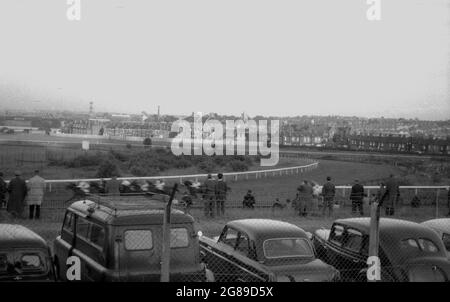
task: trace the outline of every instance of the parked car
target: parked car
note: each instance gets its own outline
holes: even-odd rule
[[[81,261],[81,280],[86,281],[160,281],[161,269],[162,237],[162,230],[164,213],[163,202],[143,196],[109,196],[99,198],[95,201],[86,199],[72,203],[67,209],[60,234],[54,242],[55,260],[60,278],[66,280],[66,260],[70,255],[78,256]],[[206,267],[200,260],[200,252],[198,236],[194,229],[194,221],[192,217],[179,210],[173,209],[171,215],[171,238],[170,281],[208,281]]]
[[[333,267],[316,258],[313,246],[305,231],[294,225],[285,222],[266,219],[244,219],[228,222],[219,236],[212,239],[204,236],[200,236],[200,244],[204,261],[214,274],[216,281],[223,282],[246,282],[269,281],[337,281],[340,273]]]
[[[447,258],[446,251],[443,243],[436,232],[421,224],[404,220],[381,218],[379,225],[379,256],[381,264],[381,281],[395,282],[400,281],[450,281],[450,264]],[[333,223],[331,230],[321,229],[316,231],[313,236],[313,242],[319,257],[326,262],[334,266],[339,270],[344,281],[366,281],[370,223],[370,218],[361,218],[339,219]]]
[[[12,224],[0,224],[0,281],[56,281],[56,277],[50,249],[45,240],[37,234],[24,226]]]
[[[442,218],[440,219],[435,219],[422,222],[422,224],[435,230],[442,239],[442,240],[447,251],[447,254],[450,260],[450,218]]]

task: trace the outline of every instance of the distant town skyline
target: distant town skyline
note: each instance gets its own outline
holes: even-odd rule
[[[66,17],[67,3],[63,1],[1,0],[0,5],[0,33],[2,37],[0,52],[0,109],[89,111],[89,102],[94,102],[94,111],[133,113],[156,113],[159,104],[162,114],[184,115],[199,111],[214,112],[224,115],[238,115],[244,111],[250,115],[275,116],[329,115],[398,118],[418,118],[422,120],[448,120],[450,116],[450,1],[391,0],[382,2],[382,21],[367,21],[367,1],[297,1],[239,0],[206,2],[198,0],[186,1],[82,1],[82,17],[80,21],[68,21]]]

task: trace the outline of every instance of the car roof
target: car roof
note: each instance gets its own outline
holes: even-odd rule
[[[386,218],[380,218],[379,228],[380,244],[384,250],[391,252],[393,257],[400,256],[398,250],[400,245],[400,241],[413,238],[424,238],[434,241],[432,242],[439,246],[440,250],[445,251],[443,244],[436,232],[424,225],[415,222],[398,219]],[[334,222],[351,227],[364,232],[365,234],[369,234],[370,228],[370,217],[357,218],[339,219]]]
[[[21,225],[15,224],[0,224],[0,248],[16,248],[25,247],[29,248],[33,247],[38,248],[48,248],[46,241],[40,236],[31,230]]]
[[[423,222],[421,224],[434,229],[441,231],[441,232],[450,233],[450,218],[441,218],[439,219],[434,219]]]
[[[102,197],[102,200],[96,199],[95,200],[87,199],[74,202],[67,208],[71,211],[81,216],[94,220],[108,224],[117,225],[163,224],[165,208],[166,203],[162,200],[152,198],[143,196],[129,196],[125,197],[119,196],[110,196],[106,197]],[[194,219],[189,215],[177,209],[171,209],[171,223],[177,224],[186,223],[193,223]]]
[[[285,222],[276,220],[266,219],[243,219],[239,220],[235,220],[227,223],[227,226],[237,229],[237,230],[245,232],[247,235],[256,240],[262,239],[263,240],[272,238],[295,237],[304,238],[308,238],[306,232],[298,226]]]

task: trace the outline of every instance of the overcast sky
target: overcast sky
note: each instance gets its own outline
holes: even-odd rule
[[[418,117],[422,119],[448,119],[450,115],[450,0],[381,0],[381,21],[368,21],[366,0],[166,0],[81,0],[81,21],[69,21],[66,16],[67,4],[62,0],[0,0],[0,108],[18,108],[39,109],[43,108],[88,110],[89,101],[93,101],[95,110],[138,113],[143,110],[154,114],[159,104],[163,114],[188,114],[194,111],[213,112],[223,114],[276,115],[328,114],[397,117]]]

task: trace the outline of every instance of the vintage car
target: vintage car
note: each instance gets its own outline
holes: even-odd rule
[[[60,234],[54,242],[55,263],[57,264],[58,274],[62,280],[66,280],[66,274],[67,270],[66,261],[69,256],[78,256],[81,262],[81,281],[160,281],[161,272],[162,236],[163,230],[164,202],[144,196],[103,196],[74,202],[67,209]],[[192,217],[175,208],[171,213],[170,237],[170,281],[208,281],[206,267],[200,260],[200,252],[198,236],[194,228],[194,221]]]
[[[422,224],[435,230],[442,239],[442,240],[447,251],[447,254],[450,260],[450,218],[442,218],[440,219],[435,219],[422,222]]]
[[[339,281],[339,272],[333,267],[316,258],[313,246],[305,231],[294,225],[285,222],[266,219],[244,219],[228,222],[219,236],[212,239],[205,236],[200,236],[200,244],[205,263],[214,274],[216,281],[221,282],[242,282],[279,281],[291,282],[298,281]]]
[[[34,232],[24,226],[9,224],[0,224],[0,281],[56,281],[56,277],[51,255],[50,248],[44,239]]]
[[[448,260],[443,242],[435,232],[429,228],[418,223],[395,219],[381,218],[379,225],[379,256],[381,267],[381,281],[394,282],[405,281],[450,281],[450,264]],[[343,281],[367,281],[367,264],[369,245],[370,217],[359,218],[339,219],[333,223],[331,230],[319,229],[313,235],[313,242],[319,258],[339,269]]]

